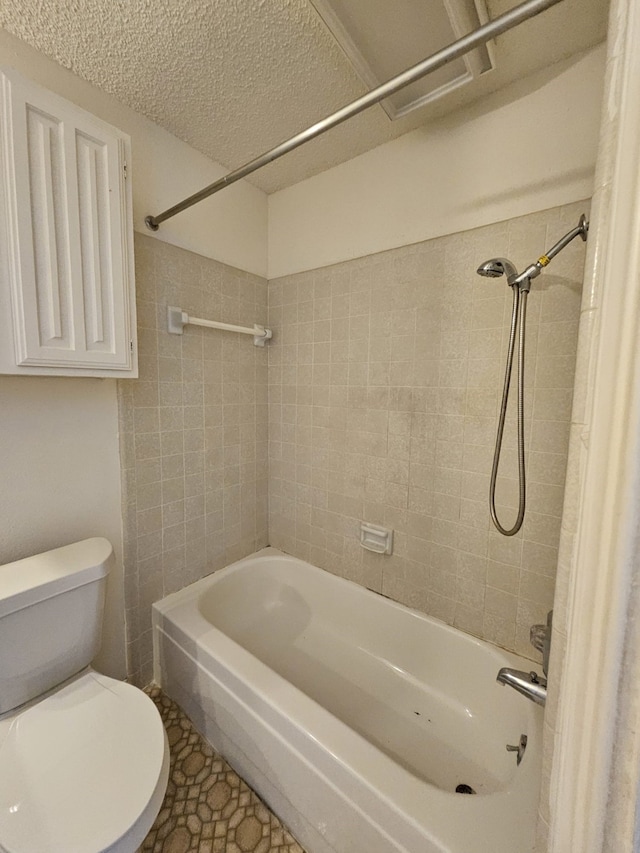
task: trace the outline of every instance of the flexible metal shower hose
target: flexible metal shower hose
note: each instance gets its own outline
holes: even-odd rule
[[[524,519],[526,503],[526,488],[524,446],[524,367],[527,291],[514,284],[513,289],[513,307],[507,361],[501,407],[492,467],[490,486],[490,510],[492,521],[499,532],[506,536],[514,536],[520,529]],[[510,386],[516,334],[519,328],[518,367],[517,432],[519,476],[519,502],[517,518],[513,526],[509,529],[504,528],[498,520],[495,503],[495,493]]]

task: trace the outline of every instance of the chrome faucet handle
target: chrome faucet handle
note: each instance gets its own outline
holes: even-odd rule
[[[543,653],[548,629],[547,625],[539,624],[535,624],[530,627],[530,643],[537,651]]]
[[[528,740],[527,735],[521,733],[519,744],[515,745],[507,744],[505,749],[509,752],[517,752],[517,765],[519,766],[521,762],[525,752]]]
[[[547,615],[547,621],[546,625],[540,624],[530,626],[530,642],[533,647],[543,655],[543,671],[546,676],[548,671],[552,630],[553,609]]]

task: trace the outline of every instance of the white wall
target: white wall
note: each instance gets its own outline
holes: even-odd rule
[[[0,28],[0,65],[13,67],[35,82],[48,88],[131,135],[133,153],[132,178],[135,229],[149,235],[153,234],[144,224],[145,215],[158,213],[220,177],[228,171],[171,134],[59,65]],[[173,244],[261,276],[267,276],[267,195],[245,182],[239,182],[221,193],[166,222],[154,236]]]
[[[123,678],[125,671],[121,498],[116,389],[115,380],[0,376],[0,564],[97,534],[111,539],[116,551],[116,566],[109,579],[103,649],[95,665],[107,674]],[[220,176],[226,171],[162,129],[0,29],[0,65],[9,66],[128,133],[132,138],[133,159],[132,172],[135,228],[151,236],[143,221],[147,214],[156,213]],[[218,196],[166,223],[154,237],[264,276],[267,257],[266,194],[241,182]],[[0,288],[9,286],[0,267]]]
[[[569,62],[565,62],[423,129],[417,130],[269,197],[269,275],[271,279],[456,232],[576,201],[591,196],[597,149],[605,53],[603,45]]]
[[[18,377],[0,376],[0,466],[2,486],[0,490],[0,564],[93,536],[105,536],[113,543],[116,553],[116,565],[109,579],[103,647],[96,665],[108,674],[124,677],[124,618],[121,558],[122,540],[120,502],[120,472],[117,430],[114,425],[116,406],[116,380],[48,377]]]

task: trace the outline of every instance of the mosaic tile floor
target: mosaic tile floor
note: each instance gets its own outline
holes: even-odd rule
[[[198,733],[182,710],[156,686],[146,690],[159,709],[167,732],[171,753],[168,787],[160,813],[138,853],[304,853],[303,849],[249,787]]]

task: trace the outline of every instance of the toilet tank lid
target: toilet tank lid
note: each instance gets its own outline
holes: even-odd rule
[[[111,544],[106,538],[95,537],[0,566],[0,617],[24,608],[59,594],[105,577],[109,570],[109,560],[113,552]]]

